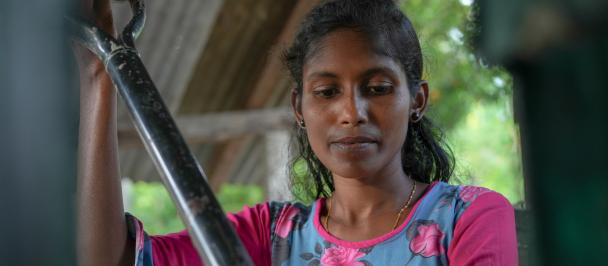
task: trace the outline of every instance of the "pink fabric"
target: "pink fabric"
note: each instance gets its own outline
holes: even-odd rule
[[[283,238],[286,238],[291,230],[293,229],[293,223],[292,219],[299,213],[299,209],[294,206],[290,204],[285,207],[281,212],[277,220],[277,229],[276,227],[275,232],[279,237]]]
[[[461,199],[465,202],[470,202],[474,201],[477,197],[485,193],[490,192],[492,191],[486,188],[473,186],[464,186],[460,192],[459,195]]]
[[[325,266],[363,266],[365,264],[356,260],[366,255],[365,253],[361,252],[357,249],[353,249],[340,246],[333,246],[326,249],[323,253],[323,255],[320,260],[321,264]]]
[[[468,206],[456,223],[453,233],[453,237],[447,249],[447,256],[450,265],[518,265],[518,260],[514,214],[512,206],[503,196],[490,190],[471,187],[464,187],[459,195]],[[246,207],[240,212],[235,214],[228,214],[228,218],[232,223],[237,233],[251,257],[255,265],[271,265],[271,257],[270,206],[268,202],[250,208]],[[356,259],[363,255],[357,249],[377,244],[403,231],[421,201],[420,199],[409,214],[402,226],[383,236],[371,240],[359,242],[349,242],[338,239],[330,235],[320,226],[318,212],[314,213],[314,226],[324,239],[339,245],[326,248],[322,260],[325,265],[358,265]],[[201,265],[199,256],[196,252],[186,231],[160,236],[151,236],[153,259],[155,265]],[[443,247],[435,244],[446,235],[435,224],[418,225],[418,233],[408,246],[414,253],[427,257],[446,252]],[[277,235],[284,238],[294,225],[292,219],[299,210],[288,203],[277,217]],[[319,199],[316,210],[321,209],[323,201]],[[140,223],[136,231],[143,231]],[[432,189],[430,185],[423,197]],[[141,241],[136,241],[139,247]]]
[[[464,212],[456,224],[454,231],[454,237],[451,242],[448,249],[448,258],[450,265],[482,265],[487,266],[498,265],[503,266],[518,265],[518,256],[514,213],[513,208],[507,200],[501,195],[495,192],[484,190],[478,192],[470,206]],[[471,191],[465,192],[465,199],[470,199]]]
[[[228,219],[232,222],[237,234],[240,238],[252,259],[255,265],[270,265],[271,261],[270,252],[271,252],[270,231],[270,211],[268,202],[251,207],[246,207],[238,213],[234,214],[227,214]],[[151,236],[154,266],[182,265],[194,266],[201,265],[201,260],[196,251],[192,243],[187,231],[177,233],[159,236]]]
[[[441,243],[445,237],[445,233],[441,231],[441,230],[438,224],[430,224],[428,225],[421,225],[417,227],[418,234],[411,240],[410,244],[410,248],[413,253],[418,254],[425,257],[439,256],[445,252],[444,248]]]

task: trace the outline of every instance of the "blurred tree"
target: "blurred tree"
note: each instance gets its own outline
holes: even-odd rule
[[[469,41],[477,29],[471,20],[475,11],[472,5],[473,0],[446,1],[442,0],[407,0],[402,2],[402,9],[408,16],[417,30],[421,43],[425,61],[424,78],[428,80],[431,92],[429,114],[446,133],[454,151],[457,163],[454,182],[485,186],[503,194],[513,203],[523,200],[523,181],[517,128],[514,123],[511,104],[512,94],[512,81],[510,75],[501,68],[487,66],[474,54]]]
[[[475,28],[470,21],[472,14],[471,1],[467,0],[456,1],[434,0],[408,0],[403,2],[402,8],[408,16],[417,30],[422,47],[425,61],[424,78],[428,80],[431,90],[430,101],[431,105],[430,112],[434,119],[441,124],[445,130],[450,130],[458,124],[478,101],[489,102],[508,101],[511,95],[510,76],[500,68],[490,68],[484,65],[471,51],[467,36],[475,32]]]
[[[460,183],[473,184],[490,188],[501,193],[513,203],[517,203],[523,200],[523,179],[521,170],[520,153],[516,128],[513,123],[511,109],[504,103],[492,103],[488,104],[476,103],[463,121],[448,133],[453,144],[458,165],[455,177]]]
[[[185,227],[178,215],[175,206],[163,184],[159,182],[140,182],[133,183],[130,189],[125,190],[129,193],[130,206],[127,206],[127,210],[143,222],[145,226],[145,230],[151,235],[160,234],[164,234],[183,230]],[[223,184],[216,196],[225,212],[235,212],[240,210],[245,205],[251,206],[264,200],[264,193],[261,187],[253,185]]]
[[[240,211],[245,205],[252,206],[263,201],[265,196],[263,190],[260,186],[254,185],[232,184],[223,184],[217,196],[220,203],[223,209],[228,212],[233,212]]]

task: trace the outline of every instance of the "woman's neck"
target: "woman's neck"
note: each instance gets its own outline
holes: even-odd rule
[[[373,177],[369,177],[353,178],[334,175],[334,186],[335,190],[329,202],[332,206],[332,213],[330,214],[332,218],[341,220],[345,223],[357,224],[361,221],[367,221],[369,217],[385,214],[396,214],[403,206],[409,197],[415,181],[409,178],[400,168],[384,174],[380,174]]]
[[[346,241],[361,241],[375,238],[390,232],[407,220],[409,213],[428,187],[428,184],[417,182],[403,174],[399,175],[376,176],[376,179],[364,178],[344,178],[335,174],[334,179],[335,191],[331,198],[327,199],[325,206],[321,214],[320,221],[329,234]],[[403,207],[412,195],[408,208]],[[405,208],[401,215],[399,214],[402,208]]]

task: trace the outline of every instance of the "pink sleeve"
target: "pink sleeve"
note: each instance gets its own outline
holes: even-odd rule
[[[247,250],[255,265],[270,265],[270,254],[271,250],[270,239],[270,211],[268,203],[263,204],[259,204],[253,207],[246,207],[238,213],[232,214],[227,214],[228,219],[232,222],[237,234]],[[152,254],[154,265],[159,266],[169,265],[173,266],[178,265],[202,265],[201,260],[192,243],[187,231],[177,233],[159,236],[151,236],[152,250]]]
[[[448,256],[450,265],[499,265],[503,266],[514,265],[518,265],[517,245],[514,214],[513,208],[507,200],[501,195],[495,192],[487,192],[478,196],[464,212],[456,224],[453,238],[448,249]]]

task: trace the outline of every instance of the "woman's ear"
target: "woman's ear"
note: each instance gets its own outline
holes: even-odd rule
[[[429,91],[428,82],[424,80],[419,82],[419,87],[414,96],[413,99],[410,112],[410,118],[412,122],[417,122],[421,120],[427,108],[429,95]]]
[[[294,113],[294,117],[296,118],[296,122],[299,123],[304,120],[303,119],[303,115],[301,113],[301,95],[298,94],[298,92],[297,88],[293,88],[291,94],[291,104],[292,110]]]

